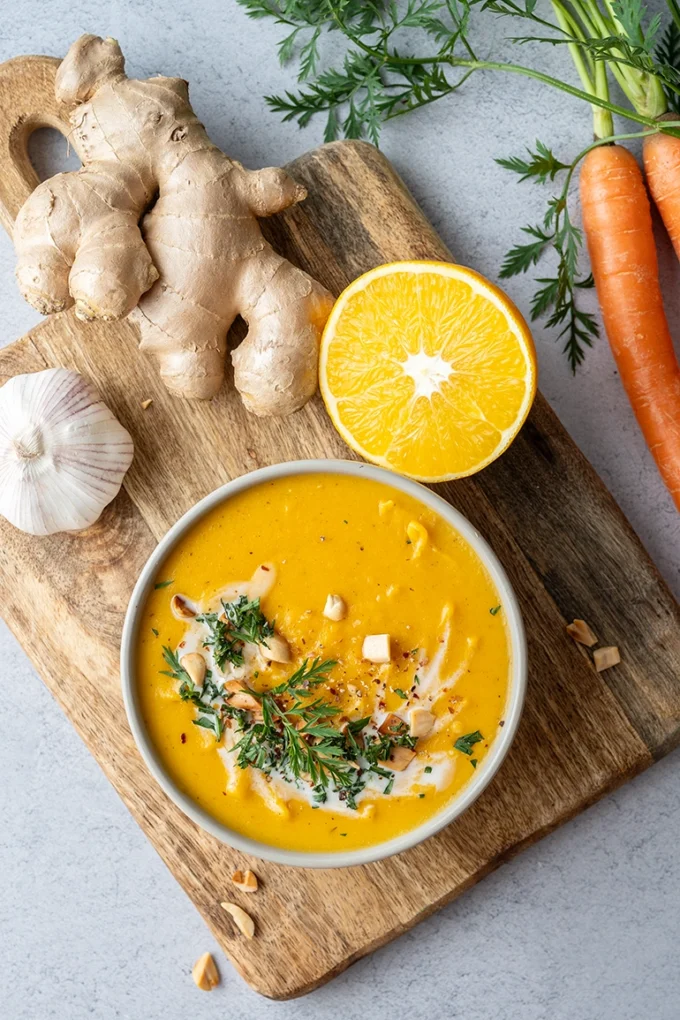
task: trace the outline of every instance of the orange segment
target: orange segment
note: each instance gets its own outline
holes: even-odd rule
[[[485,467],[509,446],[526,418],[536,390],[536,358],[531,334],[519,311],[499,289],[471,269],[443,262],[400,262],[378,267],[353,282],[338,298],[324,331],[320,359],[320,387],[331,419],[344,440],[365,459],[423,481],[432,482],[467,476]]]

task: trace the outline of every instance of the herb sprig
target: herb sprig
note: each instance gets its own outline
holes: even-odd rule
[[[272,18],[286,33],[278,45],[279,60],[284,65],[297,57],[299,89],[265,97],[268,105],[287,121],[295,120],[302,128],[317,114],[325,115],[324,141],[332,141],[342,133],[347,138],[367,137],[377,145],[382,122],[429,103],[456,90],[471,71],[464,69],[453,78],[449,74],[453,69],[447,65],[458,45],[466,57],[475,57],[465,36],[471,11],[469,0],[409,0],[400,6],[380,0],[246,0],[237,1],[253,19]],[[345,36],[348,45],[342,61],[323,70],[319,70],[321,41],[326,33]],[[409,56],[403,45],[405,32],[417,33],[428,46],[436,45],[436,55],[426,58]]]
[[[275,621],[268,621],[261,610],[259,598],[249,600],[244,594],[232,602],[222,601],[223,614],[207,613],[197,617],[197,622],[206,624],[210,631],[210,636],[205,643],[205,647],[212,647],[216,665],[221,671],[228,662],[239,667],[244,662],[243,647],[247,642],[267,646],[267,638],[274,633]]]

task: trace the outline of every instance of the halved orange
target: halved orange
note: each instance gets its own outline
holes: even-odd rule
[[[526,418],[536,391],[536,355],[530,331],[520,312],[503,292],[475,271],[450,263],[411,261],[383,265],[358,278],[341,294],[332,311],[323,334],[320,357],[320,388],[330,417],[346,443],[367,460],[427,483],[468,476],[487,466],[509,446]]]

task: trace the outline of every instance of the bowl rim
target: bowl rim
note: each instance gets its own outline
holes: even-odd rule
[[[504,569],[494,552],[469,520],[440,496],[422,484],[377,466],[353,460],[327,459],[289,461],[261,468],[237,477],[218,488],[192,506],[165,534],[146,561],[134,588],[126,611],[121,642],[120,667],[123,698],[129,725],[136,744],[149,771],[164,792],[186,816],[214,837],[238,851],[279,864],[315,868],[334,868],[368,864],[407,850],[434,835],[465,812],[489,784],[505,758],[517,731],[524,704],[527,682],[527,652],[525,632],[517,598]],[[258,841],[235,831],[217,820],[179,789],[164,768],[143,723],[136,690],[134,659],[141,613],[162,561],[187,531],[217,505],[254,486],[277,479],[302,474],[335,474],[369,478],[408,494],[437,512],[463,536],[480,558],[498,590],[510,637],[511,653],[510,680],[503,727],[494,740],[485,758],[461,792],[423,824],[379,844],[345,851],[309,851],[289,850]]]

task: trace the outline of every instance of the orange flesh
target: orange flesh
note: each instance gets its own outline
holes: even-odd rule
[[[509,687],[510,651],[504,613],[496,589],[475,552],[447,522],[417,500],[379,483],[355,477],[319,474],[294,476],[255,486],[211,511],[186,534],[158,571],[157,582],[172,578],[172,584],[151,592],[141,618],[136,660],[142,714],[151,739],[168,774],[185,793],[223,824],[258,841],[290,849],[312,851],[344,850],[378,844],[423,823],[460,792],[474,774],[471,759],[482,762],[503,718]],[[250,684],[258,690],[283,681],[308,656],[339,660],[319,694],[352,718],[396,712],[408,721],[410,708],[423,707],[414,677],[425,672],[443,646],[439,682],[461,675],[431,706],[437,721],[434,733],[417,741],[416,771],[429,761],[444,763],[444,781],[437,790],[427,774],[409,787],[408,770],[397,779],[407,786],[400,795],[364,792],[355,811],[315,807],[293,788],[274,811],[251,783],[250,770],[236,769],[237,779],[227,793],[227,773],[213,735],[193,724],[196,709],[178,698],[176,681],[163,675],[162,645],[178,648],[188,627],[170,612],[170,599],[176,592],[202,603],[230,582],[248,580],[263,561],[276,565],[276,583],[262,601],[262,610],[288,642],[293,653],[291,665],[265,664]],[[364,636],[383,633],[391,635],[391,663],[378,666],[361,659]],[[322,613],[328,593],[340,594],[349,607],[346,619],[331,623]],[[468,757],[452,747],[455,739],[479,729],[484,736]]]

